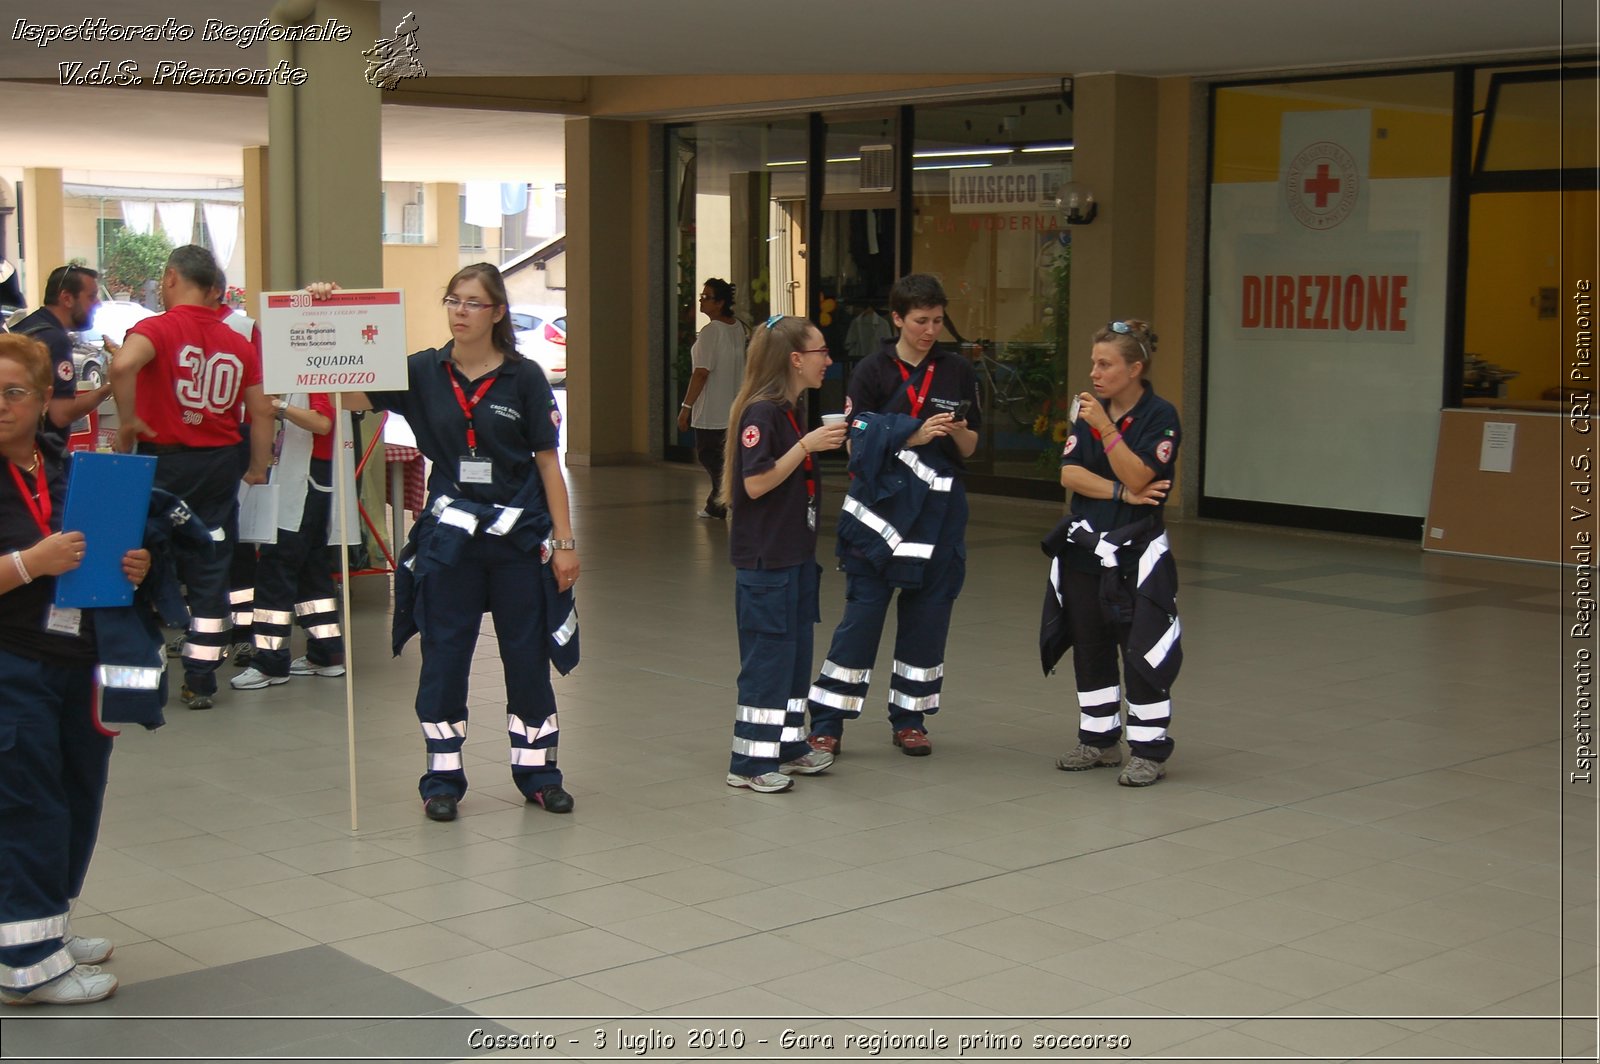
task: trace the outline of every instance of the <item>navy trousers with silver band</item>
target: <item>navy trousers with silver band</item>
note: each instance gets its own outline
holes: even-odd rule
[[[556,760],[559,730],[547,640],[548,634],[539,554],[517,549],[502,536],[484,535],[467,540],[456,563],[443,572],[431,574],[420,583],[414,615],[420,632],[422,660],[416,706],[427,749],[427,769],[418,783],[423,800],[438,795],[463,796],[468,788],[461,751],[468,726],[468,678],[484,612],[492,614],[505,678],[511,774],[520,791],[529,797],[545,786],[563,782]]]
[[[1170,691],[1155,687],[1136,670],[1126,666],[1129,625],[1115,625],[1105,617],[1101,597],[1101,573],[1064,569],[1064,590],[1072,631],[1074,672],[1080,709],[1079,742],[1103,749],[1115,746],[1125,732],[1132,755],[1160,763],[1170,758],[1175,744],[1168,734],[1171,715]],[[1124,691],[1119,685],[1118,652],[1124,656],[1123,673],[1128,713],[1127,728],[1123,729],[1119,714]]]
[[[184,550],[175,551],[178,575],[184,586],[191,620],[182,655],[185,685],[195,694],[210,695],[217,691],[216,672],[225,657],[232,626],[228,587],[233,545],[237,541],[238,487],[237,449],[233,446],[187,449],[140,444],[138,452],[157,454],[155,486],[180,497],[211,531],[214,544],[210,554]]]
[[[0,707],[0,870],[0,986],[23,992],[64,974],[75,965],[65,944],[70,906],[82,887],[97,836],[112,747],[111,736],[96,727],[93,715],[92,666],[47,665],[0,649],[0,690],[6,691]]]
[[[954,603],[964,584],[967,499],[959,479],[951,493],[946,522],[924,569],[922,586],[898,590],[897,631],[888,697],[888,716],[894,732],[909,727],[926,731],[924,716],[938,712],[944,669],[945,648]],[[859,716],[864,707],[889,605],[897,590],[881,577],[849,572],[846,579],[846,606],[826,659],[808,694],[812,733],[841,737],[845,719]]]
[[[748,778],[776,771],[781,764],[804,756],[810,751],[805,730],[806,693],[810,679],[815,624],[820,620],[818,593],[820,566],[810,560],[797,566],[775,569],[736,569],[736,607],[741,663],[737,684],[737,705],[729,773]]]
[[[330,464],[326,459],[312,462],[312,476],[308,479],[300,529],[293,531],[279,529],[277,544],[261,545],[253,625],[255,654],[251,664],[265,675],[276,677],[289,676],[291,620],[297,619],[307,633],[307,659],[316,666],[344,663],[338,615],[337,589],[333,578],[327,546],[333,491],[331,485],[317,482],[329,478]]]

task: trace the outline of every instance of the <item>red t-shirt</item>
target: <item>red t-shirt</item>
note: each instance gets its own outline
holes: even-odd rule
[[[311,457],[315,460],[332,460],[334,433],[331,425],[328,433],[313,435],[313,448]],[[314,393],[309,395],[309,409],[325,416],[331,420],[334,416],[334,408],[331,396],[325,393]],[[347,447],[350,441],[346,439]]]
[[[156,433],[147,442],[192,447],[213,447],[237,444],[241,438],[237,410],[245,388],[262,383],[260,358],[250,341],[218,320],[212,308],[185,304],[135,324],[128,332],[144,336],[155,347],[156,356],[139,371],[135,414]]]

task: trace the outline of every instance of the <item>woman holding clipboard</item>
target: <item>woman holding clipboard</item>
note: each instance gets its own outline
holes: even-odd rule
[[[0,335],[0,454],[6,468],[0,477],[0,645],[0,815],[0,937],[0,1000],[9,1005],[90,1003],[112,995],[118,979],[96,966],[113,952],[110,940],[72,935],[68,913],[82,886],[97,836],[113,736],[99,725],[96,707],[96,648],[88,614],[53,606],[55,577],[79,567],[85,552],[84,534],[59,531],[67,481],[61,444],[40,432],[51,387],[51,360],[43,344],[20,335]],[[123,555],[122,572],[136,586],[150,569],[150,553],[140,548]]]

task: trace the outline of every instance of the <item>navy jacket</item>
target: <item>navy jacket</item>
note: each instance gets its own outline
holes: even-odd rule
[[[503,535],[518,549],[540,552],[545,563],[541,569],[541,588],[544,599],[550,661],[563,676],[571,672],[579,662],[578,626],[573,589],[560,591],[549,563],[551,553],[544,547],[552,527],[549,513],[541,507],[526,510],[522,504],[543,499],[536,469],[509,504],[481,503],[439,495],[413,528],[395,572],[395,607],[392,634],[392,652],[398,657],[406,642],[427,623],[425,604],[420,603],[429,577],[448,578],[448,569],[458,560],[465,542],[477,535]]]
[[[96,675],[100,691],[100,720],[107,724],[134,724],[152,730],[165,724],[163,710],[168,694],[165,648],[156,615],[168,624],[186,624],[189,618],[173,563],[173,552],[178,549],[208,551],[216,549],[208,528],[180,498],[158,488],[152,491],[143,544],[152,554],[151,570],[129,606],[93,609],[93,625],[99,662]]]
[[[1086,519],[1072,515],[1062,519],[1041,543],[1041,549],[1053,560],[1045,593],[1040,630],[1041,665],[1048,676],[1072,643],[1067,601],[1061,590],[1069,552],[1088,551],[1101,563],[1101,613],[1107,624],[1130,627],[1123,661],[1160,689],[1170,688],[1182,664],[1181,627],[1176,608],[1177,573],[1160,515],[1154,515],[1100,534]]]
[[[838,554],[846,571],[880,576],[896,587],[917,587],[922,585],[924,568],[945,531],[948,502],[959,471],[937,448],[922,448],[920,454],[904,444],[921,426],[920,420],[901,414],[858,413],[851,419],[851,483],[838,524]]]

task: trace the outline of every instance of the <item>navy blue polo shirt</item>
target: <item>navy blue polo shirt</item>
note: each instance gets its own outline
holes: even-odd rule
[[[42,307],[21,320],[10,329],[13,333],[24,334],[45,344],[52,358],[52,398],[75,398],[77,393],[72,339],[51,310]],[[65,439],[67,429],[57,429],[47,419],[46,433]]]
[[[730,432],[727,447],[737,449],[737,474],[731,487],[730,557],[735,567],[745,569],[779,569],[815,560],[817,532],[809,527],[807,517],[808,493],[804,464],[770,492],[752,500],[745,491],[744,478],[771,470],[779,458],[799,442],[804,422],[790,404],[763,399],[746,407],[735,432]],[[821,504],[820,463],[814,455],[811,476],[816,487],[818,512]]]
[[[897,356],[895,341],[889,340],[877,351],[863,359],[853,370],[848,388],[846,412],[898,413],[913,416],[912,394],[921,397],[926,373],[932,371],[933,377],[927,384],[927,396],[919,416],[925,418],[938,413],[953,412],[960,401],[968,401],[967,427],[976,431],[981,427],[976,378],[971,362],[965,357],[936,344],[920,365],[912,367]],[[939,449],[957,469],[965,469],[965,462],[954,439],[942,437],[914,450]],[[909,380],[902,377],[901,367],[909,374]]]
[[[1177,412],[1171,404],[1157,395],[1147,380],[1139,401],[1116,422],[1123,443],[1150,468],[1156,480],[1173,478],[1181,434]],[[1158,517],[1164,512],[1165,498],[1153,507],[1088,497],[1073,492],[1070,511],[1076,516],[1086,518],[1098,532],[1106,532],[1155,513]],[[1116,478],[1101,440],[1080,416],[1065,444],[1061,460],[1061,466],[1077,465],[1096,475],[1112,480]]]
[[[454,377],[469,402],[484,378],[469,381],[452,362],[453,342],[443,348],[419,351],[408,357],[408,391],[367,392],[374,409],[393,411],[405,417],[412,428],[419,448],[432,464],[428,487],[430,498],[443,494],[476,502],[506,504],[517,495],[534,470],[533,452],[556,450],[561,417],[553,393],[538,363],[525,359],[507,360],[484,377],[495,378],[473,411],[477,455],[491,461],[492,483],[457,483],[461,458],[469,454],[466,435],[467,420],[449,380]]]

